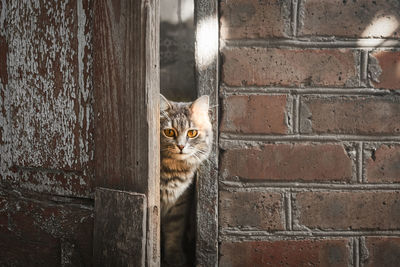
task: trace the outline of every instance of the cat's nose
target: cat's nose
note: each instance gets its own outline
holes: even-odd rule
[[[177,145],[178,148],[182,151],[184,149],[184,145]]]

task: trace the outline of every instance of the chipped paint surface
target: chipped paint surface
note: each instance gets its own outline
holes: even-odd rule
[[[1,144],[0,175],[7,179],[2,179],[2,185],[64,195],[91,197],[92,187],[92,172],[90,168],[93,157],[92,132],[92,60],[91,56],[92,30],[92,0],[51,1],[27,0],[22,1],[0,0],[0,46],[2,38],[6,40],[7,51],[6,60],[7,80],[0,74],[0,102]]]
[[[1,0],[0,5],[0,43],[1,47],[0,52],[0,67],[1,65],[0,72],[0,177],[2,182],[4,177],[9,176],[9,169],[11,160],[10,149],[10,133],[8,123],[8,118],[10,113],[9,102],[8,104],[9,97],[8,82],[7,59],[8,46],[6,38],[6,19],[7,15],[6,0]]]

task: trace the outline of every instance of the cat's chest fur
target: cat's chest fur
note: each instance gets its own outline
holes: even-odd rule
[[[170,208],[174,206],[179,197],[186,191],[193,181],[197,167],[198,166],[192,166],[184,162],[173,160],[164,159],[162,163],[162,167],[160,173],[160,182],[161,206],[162,216],[165,216],[168,212]]]

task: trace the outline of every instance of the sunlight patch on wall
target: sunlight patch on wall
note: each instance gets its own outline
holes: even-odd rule
[[[205,68],[215,60],[217,56],[218,50],[218,22],[211,18],[205,19],[199,22],[196,34],[196,59],[198,64],[201,68]]]
[[[380,17],[378,13],[371,22],[366,28],[361,35],[361,37],[387,38],[390,38],[394,36],[396,31],[400,31],[400,17],[394,15],[392,16],[388,15]],[[358,46],[379,47],[385,45],[390,46],[393,41],[396,42],[395,40],[385,39],[387,40],[379,39],[359,39],[357,42]]]
[[[399,22],[396,18],[395,16],[387,16],[383,17],[375,18],[370,24],[364,31],[361,36],[364,37],[371,37],[369,36],[378,37],[386,37],[390,36],[397,30],[399,26]]]

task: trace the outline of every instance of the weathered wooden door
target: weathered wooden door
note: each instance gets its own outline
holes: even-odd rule
[[[92,263],[93,205],[93,154],[92,63],[92,2],[87,0],[55,1],[24,1],[2,0],[0,4],[0,176],[0,266],[86,266]]]
[[[95,168],[96,186],[117,189],[124,191],[99,190],[96,194],[95,246],[94,244],[95,265],[114,266],[137,266],[141,265],[154,266],[159,265],[160,256],[159,249],[159,110],[159,2],[155,0],[103,0],[95,2],[94,13],[94,79],[95,149]],[[133,192],[142,194],[132,194],[127,192]]]
[[[32,0],[22,1],[0,0],[0,266],[90,266],[97,262],[93,259],[93,239],[95,196],[96,187],[104,187],[139,193],[131,194],[128,202],[142,200],[142,218],[144,244],[141,249],[140,263],[146,262],[149,267],[159,263],[158,171],[158,1],[133,0],[110,0],[94,1],[90,0],[46,1]],[[125,229],[132,232],[138,229]]]

